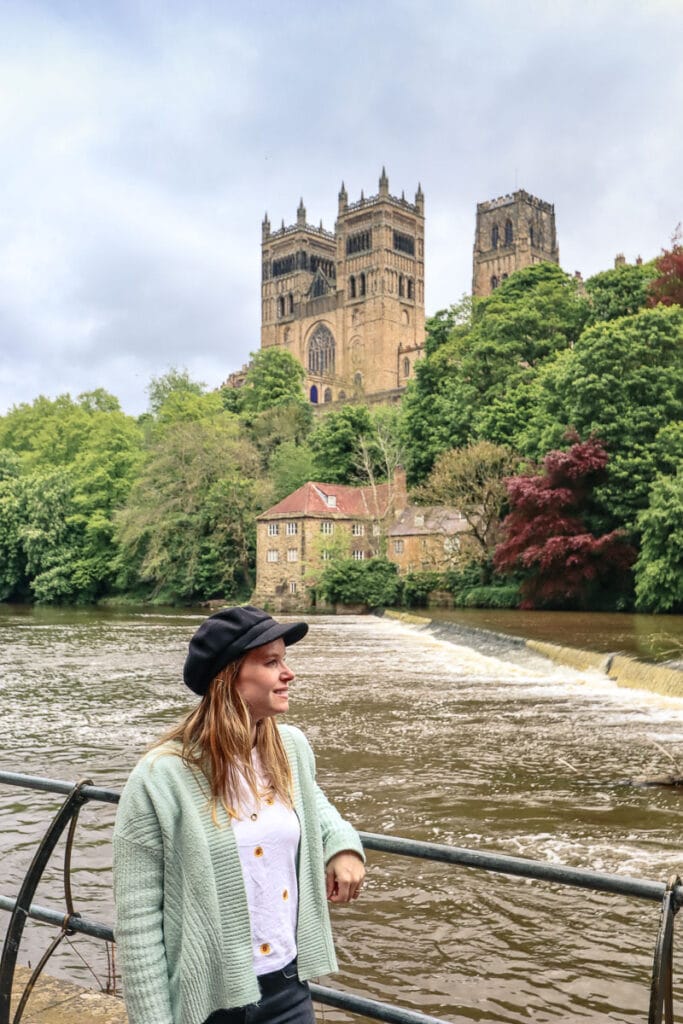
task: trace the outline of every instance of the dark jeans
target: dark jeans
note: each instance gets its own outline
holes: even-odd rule
[[[259,1002],[240,1008],[225,1010],[216,1010],[203,1024],[314,1024],[315,1019],[308,985],[298,980],[295,960],[283,969],[258,977],[262,997]]]

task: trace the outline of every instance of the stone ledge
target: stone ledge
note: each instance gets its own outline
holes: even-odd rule
[[[76,1021],[85,1024],[126,1024],[127,1016],[122,999],[100,992],[87,989],[73,983],[52,977],[43,973],[38,980],[28,1002],[22,1018],[22,1024],[72,1024]],[[12,1008],[14,1013],[32,971],[25,967],[17,966],[14,981]]]

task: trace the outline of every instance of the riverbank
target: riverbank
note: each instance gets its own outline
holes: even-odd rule
[[[101,992],[92,991],[70,982],[42,973],[29,999],[22,1020],[22,1024],[71,1024],[75,1021],[87,1024],[126,1024],[128,1018],[122,1000]],[[25,967],[17,966],[14,980],[12,1006],[15,1011],[32,971]]]
[[[510,635],[442,619],[386,609],[384,615],[420,629],[429,629],[430,633],[455,643],[476,647],[480,653],[503,656],[510,650],[525,647],[555,662],[580,670],[590,670],[603,673],[621,687],[646,690],[666,696],[683,698],[683,669],[649,662],[617,652],[600,652],[539,640]]]

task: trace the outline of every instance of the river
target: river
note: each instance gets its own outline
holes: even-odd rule
[[[317,751],[319,779],[329,795],[358,828],[661,880],[682,865],[683,802],[677,790],[638,788],[623,783],[627,777],[670,769],[669,755],[683,761],[683,701],[617,687],[603,676],[562,668],[514,645],[493,653],[453,643],[395,621],[365,617],[320,617],[289,657],[296,674],[288,720],[303,727]],[[455,1021],[526,1022],[575,1021],[636,1023],[646,1020],[650,966],[659,913],[655,904],[371,853],[367,888],[357,904],[332,910],[342,971],[333,983]],[[0,682],[4,722],[2,769],[71,780],[90,776],[96,784],[117,789],[148,742],[191,705],[191,696],[178,681],[187,640],[203,616],[189,612],[97,612],[0,608]],[[112,921],[110,862],[112,809],[95,804],[84,809],[73,863],[76,908],[92,920]],[[57,800],[49,795],[2,788],[0,795],[0,845],[4,895],[13,896]],[[80,937],[58,951],[50,970],[94,986],[107,972],[101,945]],[[51,929],[29,923],[21,959],[35,961],[49,941]],[[63,907],[58,870],[47,875],[36,902]],[[342,1014],[318,1010],[327,1021],[340,1020]]]

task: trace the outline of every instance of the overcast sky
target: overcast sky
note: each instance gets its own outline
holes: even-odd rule
[[[651,258],[667,245],[683,213],[683,0],[421,0],[164,0],[0,1],[0,413],[38,396],[106,388],[134,415],[146,409],[148,381],[174,365],[215,387],[260,345],[260,225],[266,209],[274,226],[293,223],[303,195],[309,221],[333,229],[342,178],[352,200],[374,192],[384,163],[392,193],[412,198],[420,181],[426,197],[426,313],[454,303],[469,289],[476,203],[522,188],[555,205],[562,267],[588,275],[612,266],[616,252]]]

